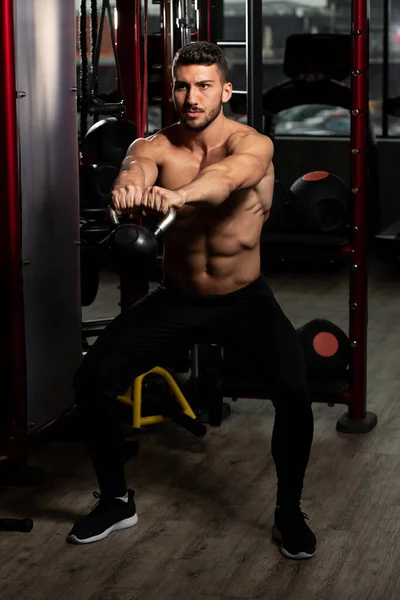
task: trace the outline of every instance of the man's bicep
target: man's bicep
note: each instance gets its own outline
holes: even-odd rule
[[[149,187],[153,186],[156,182],[158,178],[158,167],[156,162],[152,159],[145,157],[140,157],[130,156],[126,159],[127,163],[127,171],[135,169],[135,165],[140,166],[144,173],[145,178],[145,182],[144,187]]]

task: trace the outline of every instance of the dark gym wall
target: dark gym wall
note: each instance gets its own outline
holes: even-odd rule
[[[282,183],[287,190],[297,178],[309,171],[322,170],[326,170],[341,176],[347,183],[349,179],[349,141],[345,139],[337,139],[331,138],[319,139],[315,137],[311,138],[303,138],[295,136],[286,138],[278,137],[274,140],[275,152],[274,163],[277,177]]]
[[[382,229],[388,226],[395,221],[400,220],[400,201],[399,168],[400,139],[378,140],[379,173],[380,183],[381,221]]]
[[[309,171],[320,170],[326,170],[336,174],[349,183],[349,139],[336,139],[332,137],[321,139],[314,137],[305,138],[297,137],[276,137],[275,142],[275,157],[274,162],[277,176],[287,190],[298,177]],[[380,183],[381,229],[400,219],[400,198],[398,177],[398,171],[400,140],[394,139],[392,140],[378,140],[379,173]]]
[[[15,4],[15,18],[17,90],[25,96],[17,99],[19,144],[20,148],[20,181],[22,212],[22,241],[23,275],[26,340],[28,431],[35,430],[50,421],[73,405],[72,378],[81,356],[81,314],[79,280],[79,228],[78,167],[75,50],[75,0],[18,0]]]

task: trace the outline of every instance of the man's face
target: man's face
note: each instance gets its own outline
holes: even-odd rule
[[[222,83],[220,71],[216,65],[182,65],[175,69],[173,84],[173,102],[181,122],[189,131],[203,131],[216,119],[221,112],[223,104],[230,99],[232,92],[231,83]]]

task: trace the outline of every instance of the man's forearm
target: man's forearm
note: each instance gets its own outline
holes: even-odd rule
[[[207,170],[201,173],[190,183],[177,190],[183,197],[186,204],[195,206],[204,205],[218,205],[227,200],[235,188],[229,176],[220,169],[215,169],[207,168]]]
[[[134,163],[126,164],[122,163],[121,169],[119,174],[114,183],[114,187],[120,185],[131,185],[139,187],[145,187],[145,174],[144,170],[139,163]]]
[[[182,196],[186,204],[193,205],[203,204],[216,206],[226,201],[234,191],[245,189],[249,189],[257,185],[264,176],[268,167],[267,160],[261,158],[257,155],[246,152],[228,156],[220,162],[205,167],[193,181],[179,189],[178,191]]]

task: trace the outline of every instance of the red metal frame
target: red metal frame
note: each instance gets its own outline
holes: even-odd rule
[[[210,42],[211,40],[211,0],[207,0],[207,41]]]
[[[0,179],[2,183],[2,204],[0,224],[0,257],[3,305],[6,316],[3,320],[2,340],[0,358],[2,365],[9,365],[11,376],[10,397],[2,397],[1,402],[9,402],[10,408],[9,421],[6,428],[6,438],[4,442],[4,448],[0,448],[5,454],[0,460],[8,460],[20,466],[25,465],[27,446],[25,346],[21,259],[20,214],[19,197],[17,119],[16,104],[16,79],[15,72],[13,0],[1,0],[0,9],[0,53],[2,58],[0,62],[0,111],[2,127],[0,138],[1,157],[0,164]]]
[[[350,292],[349,336],[352,347],[352,364],[351,401],[349,405],[349,417],[353,419],[363,419],[366,414],[366,398],[367,384],[366,380],[368,299],[367,230],[367,147],[368,107],[369,7],[368,0],[352,0],[352,74],[351,78],[352,100],[351,123],[351,187],[353,195],[353,227],[352,244],[354,251],[351,261]]]
[[[125,97],[126,113],[126,118],[136,124],[138,131],[138,135],[142,136],[141,101],[142,97],[141,88],[141,69],[140,65],[141,49],[141,37],[140,0],[116,0],[116,6],[118,17],[116,36],[117,46],[117,50],[120,66],[122,82]]]
[[[142,91],[141,124],[141,136],[144,137],[147,127],[147,115],[148,95],[147,91],[148,85],[148,29],[149,7],[149,0],[144,0],[144,29],[143,33],[144,37],[143,46],[143,82]]]

